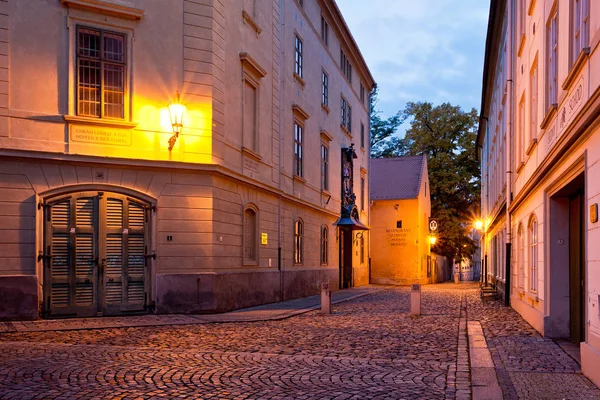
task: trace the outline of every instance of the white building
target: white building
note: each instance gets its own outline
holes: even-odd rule
[[[483,247],[483,269],[516,310],[542,334],[549,337],[566,338],[581,345],[582,372],[600,385],[600,227],[597,210],[600,197],[600,1],[586,0],[492,0],[485,57],[481,119],[478,142],[482,171],[482,215],[486,223]]]

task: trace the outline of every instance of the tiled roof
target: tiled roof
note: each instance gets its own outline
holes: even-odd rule
[[[426,163],[426,157],[424,156],[408,156],[389,158],[372,158],[370,161],[370,196],[371,200],[405,199],[417,198],[420,190],[420,185],[421,179]]]

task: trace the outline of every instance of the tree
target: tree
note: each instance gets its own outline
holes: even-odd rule
[[[377,158],[399,156],[404,151],[402,139],[394,135],[399,127],[405,120],[406,116],[400,111],[390,118],[384,119],[380,118],[380,112],[375,109],[378,101],[377,94],[377,89],[370,95],[370,125],[371,129],[370,136],[370,141],[371,157]]]
[[[401,142],[402,155],[426,155],[428,160],[431,206],[431,214],[438,219],[439,225],[436,243],[432,249],[436,253],[450,257],[463,258],[470,258],[475,251],[477,245],[468,235],[471,228],[471,220],[479,206],[480,198],[480,170],[475,155],[478,116],[475,109],[465,112],[458,106],[445,103],[435,107],[429,102],[409,102],[402,115],[410,120],[410,126]]]

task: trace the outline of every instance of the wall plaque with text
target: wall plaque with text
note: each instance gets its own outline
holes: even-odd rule
[[[78,142],[82,142],[107,145],[131,146],[131,131],[126,129],[78,125],[70,125],[70,140]]]

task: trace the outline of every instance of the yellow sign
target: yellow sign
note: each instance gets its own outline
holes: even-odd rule
[[[112,145],[127,146],[131,145],[131,130],[100,127],[74,125],[70,125],[70,139],[73,141]]]
[[[268,234],[266,233],[261,233],[261,244],[263,245],[267,245],[268,243]]]
[[[595,203],[590,206],[590,220],[593,224],[594,223],[598,222],[598,205],[599,204]]]

